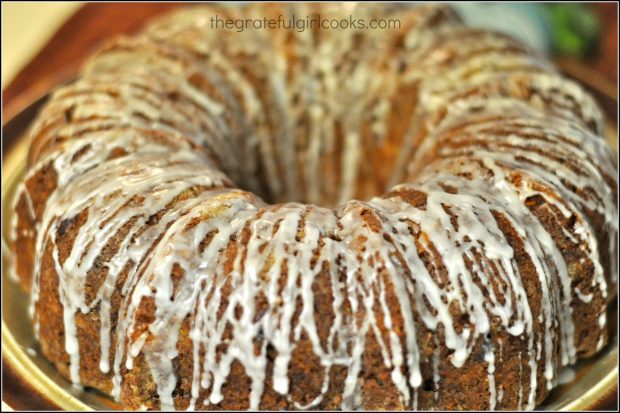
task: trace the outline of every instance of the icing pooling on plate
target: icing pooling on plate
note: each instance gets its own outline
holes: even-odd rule
[[[89,62],[80,81],[56,91],[32,132],[39,142],[26,182],[48,166],[54,171],[56,184],[39,215],[35,195],[23,184],[20,193],[36,226],[31,313],[39,330],[42,265],[51,256],[63,312],[65,346],[72,382],[81,383],[77,316],[99,313],[99,370],[110,378],[114,397],[123,397],[124,374],[143,364],[148,366],[162,409],[175,408],[176,359],[191,356],[189,409],[222,402],[226,381],[237,362],[250,380],[249,408],[259,409],[262,395],[271,388],[296,408],[318,407],[333,390],[332,371],[344,370],[340,399],[342,408],[363,408],[364,353],[374,341],[404,408],[417,408],[424,385],[424,333],[433,332],[436,351],[448,350],[447,362],[433,353],[439,368],[465,368],[481,348],[491,410],[509,396],[497,376],[503,354],[492,335],[501,332],[525,342],[519,356],[518,408],[534,408],[539,388],[555,386],[560,368],[577,361],[575,311],[582,302],[596,316],[599,342],[604,342],[606,298],[615,290],[617,210],[611,185],[618,180],[613,157],[601,137],[602,118],[592,99],[577,85],[560,77],[549,64],[506,37],[465,28],[441,7],[401,11],[404,28],[392,37],[378,31],[325,31],[318,37],[309,32],[251,31],[234,36],[209,30],[210,7],[181,11],[153,24],[139,37],[112,42]],[[362,187],[370,157],[396,143],[403,144],[386,176],[398,185],[367,201],[348,200],[353,196],[377,194]],[[290,372],[296,349],[307,348],[318,360],[321,389],[307,400],[299,400]],[[550,225],[573,221],[560,229],[566,244],[575,245],[592,268],[581,288],[572,286],[574,274]],[[391,118],[401,88],[416,88],[410,122]],[[536,277],[525,281],[512,238],[518,238]],[[389,9],[359,5],[359,13],[367,17],[389,13]],[[590,221],[599,218],[609,238],[604,246]],[[533,303],[525,283],[536,283],[540,301]],[[442,387],[441,373],[432,372],[435,396]],[[185,339],[191,343],[189,354],[180,354],[178,344]],[[534,211],[530,201],[543,198],[545,211]],[[340,207],[331,208],[295,203],[292,199]],[[281,203],[270,204],[238,185]],[[259,6],[246,8],[244,14],[267,12]],[[289,11],[307,12],[306,5],[294,5]],[[404,123],[404,131],[393,132],[394,123]],[[328,16],[342,13],[325,6]],[[16,230],[15,238],[33,236]],[[325,179],[339,183],[332,190]],[[315,309],[320,301],[331,308]]]

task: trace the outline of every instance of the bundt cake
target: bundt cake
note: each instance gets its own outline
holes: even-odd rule
[[[559,369],[599,350],[607,342],[606,307],[616,294],[618,221],[616,157],[603,140],[603,118],[593,99],[577,84],[561,76],[546,60],[509,37],[466,27],[448,6],[292,4],[189,6],[157,19],[136,36],[110,40],[90,59],[77,79],[55,91],[32,127],[28,170],[16,196],[14,230],[15,270],[32,296],[31,313],[42,353],[74,384],[98,389],[119,400],[127,409],[532,409],[557,382]],[[368,22],[375,18],[399,23],[390,29],[294,27],[231,30],[212,26],[217,19],[348,19],[350,15]]]

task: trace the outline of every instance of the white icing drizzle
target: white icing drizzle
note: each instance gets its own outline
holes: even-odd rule
[[[603,118],[593,99],[575,83],[562,78],[548,62],[504,36],[464,28],[445,6],[405,8],[358,4],[353,10],[359,18],[401,16],[403,28],[391,34],[378,30],[285,31],[270,30],[236,33],[210,30],[209,20],[217,11],[234,16],[323,13],[323,18],[342,17],[342,10],[326,5],[295,4],[189,8],[161,18],[135,38],[114,40],[90,60],[79,80],[55,92],[33,128],[32,164],[18,191],[27,211],[13,222],[13,240],[35,239],[31,314],[39,334],[43,277],[50,277],[42,261],[52,262],[63,312],[64,342],[72,383],[81,384],[80,317],[99,319],[99,370],[120,400],[128,371],[147,368],[162,410],[180,408],[176,391],[184,381],[189,410],[225,402],[227,380],[238,365],[249,380],[248,408],[260,409],[264,393],[274,391],[292,408],[314,409],[334,399],[334,373],[342,370],[340,408],[365,409],[366,359],[371,345],[388,372],[402,409],[428,408],[428,402],[444,403],[442,370],[486,364],[489,408],[534,408],[537,396],[562,380],[558,371],[578,360],[582,327],[574,321],[585,309],[596,317],[598,348],[605,342],[606,304],[616,289],[618,214],[613,187],[618,178],[614,157],[602,138]],[[298,350],[317,359],[320,390],[299,400],[299,379],[292,376]],[[391,116],[402,90],[409,87],[415,105],[402,131],[395,131]],[[49,167],[55,176],[51,194],[32,194],[27,182],[41,178]],[[517,386],[498,368],[506,357],[519,355]],[[378,160],[386,162],[386,182],[366,182]],[[191,364],[191,377],[179,377],[177,363],[182,359]],[[568,254],[580,254],[579,268]],[[425,393],[427,380],[432,382],[432,396]],[[539,367],[546,383],[538,383]],[[362,195],[369,201],[349,200]]]
[[[570,383],[575,379],[576,375],[575,370],[571,367],[565,367],[559,372],[558,379],[558,385],[562,385]]]

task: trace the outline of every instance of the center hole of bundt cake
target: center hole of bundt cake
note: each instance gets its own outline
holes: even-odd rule
[[[233,150],[233,161],[221,160],[219,164],[224,172],[231,178],[237,187],[254,193],[270,204],[293,202],[308,204],[334,209],[353,199],[365,201],[385,193],[392,187],[407,178],[406,166],[414,151],[410,148],[404,149],[407,133],[414,128],[412,119],[403,127],[386,126],[397,121],[386,115],[381,121],[387,125],[379,132],[373,130],[373,111],[362,113],[360,123],[349,127],[349,131],[345,133],[341,123],[345,123],[346,119],[338,118],[333,124],[333,131],[328,128],[324,134],[313,135],[310,127],[297,125],[284,137],[279,137],[280,142],[275,143],[276,138],[260,137],[253,149],[244,148],[242,143]],[[404,114],[413,119],[413,109],[409,108]]]
[[[352,199],[367,200],[384,193],[394,184],[398,182],[395,172],[395,166],[396,160],[384,154],[370,153],[359,147],[360,154],[358,159],[353,162],[347,160],[347,153],[343,152],[324,153],[320,157],[320,161],[313,165],[306,159],[302,158],[291,167],[283,166],[275,171],[275,177],[273,171],[266,171],[265,159],[260,160],[255,174],[251,176],[243,176],[233,180],[242,189],[247,190],[259,196],[267,203],[274,204],[289,202],[297,202],[305,204],[312,204],[327,208],[336,208]],[[343,142],[339,142],[337,146],[343,146]]]

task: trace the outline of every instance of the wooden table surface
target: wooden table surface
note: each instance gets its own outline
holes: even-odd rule
[[[179,5],[174,3],[89,3],[77,11],[57,32],[43,49],[23,68],[3,91],[3,115],[9,118],[39,96],[47,92],[52,87],[74,76],[82,62],[98,44],[114,35],[135,32],[150,18],[170,10]]]
[[[17,75],[3,91],[3,104],[2,111],[5,119],[10,118],[38,97],[48,92],[50,88],[73,77],[80,65],[93,49],[102,41],[114,35],[135,32],[148,19],[177,7],[179,3],[89,3],[77,11],[58,31],[49,42]],[[612,116],[617,112],[617,32],[618,6],[614,3],[595,4],[594,8],[601,18],[605,34],[602,40],[603,53],[584,63],[565,58],[557,62],[561,68],[576,77],[590,76],[592,80],[590,87],[597,95],[608,113]],[[602,410],[616,410],[618,403],[617,393],[597,407]],[[20,387],[20,383],[11,382],[5,366],[4,378],[9,380],[4,382],[4,386]],[[46,403],[35,398],[31,407],[40,408]]]

